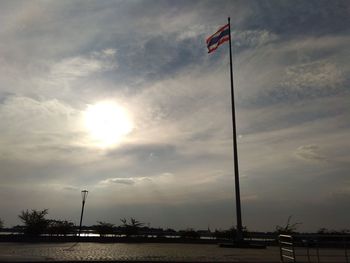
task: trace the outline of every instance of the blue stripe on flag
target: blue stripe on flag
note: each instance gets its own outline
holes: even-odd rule
[[[220,39],[227,35],[229,35],[229,29],[227,29],[223,31],[217,36],[212,38],[207,45],[208,47],[208,48],[213,45],[217,43]]]

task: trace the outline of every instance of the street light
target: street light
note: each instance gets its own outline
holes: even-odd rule
[[[82,207],[80,221],[79,230],[79,234],[78,234],[80,238],[80,236],[82,224],[83,215],[85,203],[88,193],[88,191],[87,190],[83,190],[82,192],[81,190],[82,200]]]

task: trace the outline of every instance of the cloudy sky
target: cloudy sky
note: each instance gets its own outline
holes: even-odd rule
[[[207,54],[205,39],[231,18],[242,207],[243,224],[252,230],[273,230],[277,224],[283,225],[291,214],[295,222],[301,222],[300,230],[316,230],[321,227],[336,229],[350,228],[350,74],[350,1],[345,1],[142,1],[0,1],[0,181],[0,216],[7,226],[19,224],[18,215],[24,209],[49,209],[49,218],[72,220],[78,224],[81,204],[80,190],[89,189],[84,219],[86,225],[104,221],[119,224],[119,219],[132,216],[155,227],[226,228],[236,224],[235,213],[228,45],[224,44],[215,53]],[[112,114],[113,120],[103,119]]]

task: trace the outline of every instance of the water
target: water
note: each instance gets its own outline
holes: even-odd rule
[[[0,261],[33,260],[42,261],[63,260],[67,261],[72,260],[128,260],[133,261],[137,260],[144,261],[170,261],[217,262],[257,261],[262,262],[279,262],[278,248],[269,248],[265,250],[221,248],[216,245],[200,244],[161,244],[147,243],[135,244],[113,243],[54,243],[27,244],[19,243],[0,243]]]

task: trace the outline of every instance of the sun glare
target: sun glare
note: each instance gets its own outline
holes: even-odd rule
[[[101,102],[93,105],[89,105],[85,112],[85,123],[86,127],[90,133],[90,135],[94,142],[103,147],[107,147],[112,146],[120,142],[123,138],[125,136],[131,132],[133,128],[133,125],[128,113],[125,109],[114,102]]]

